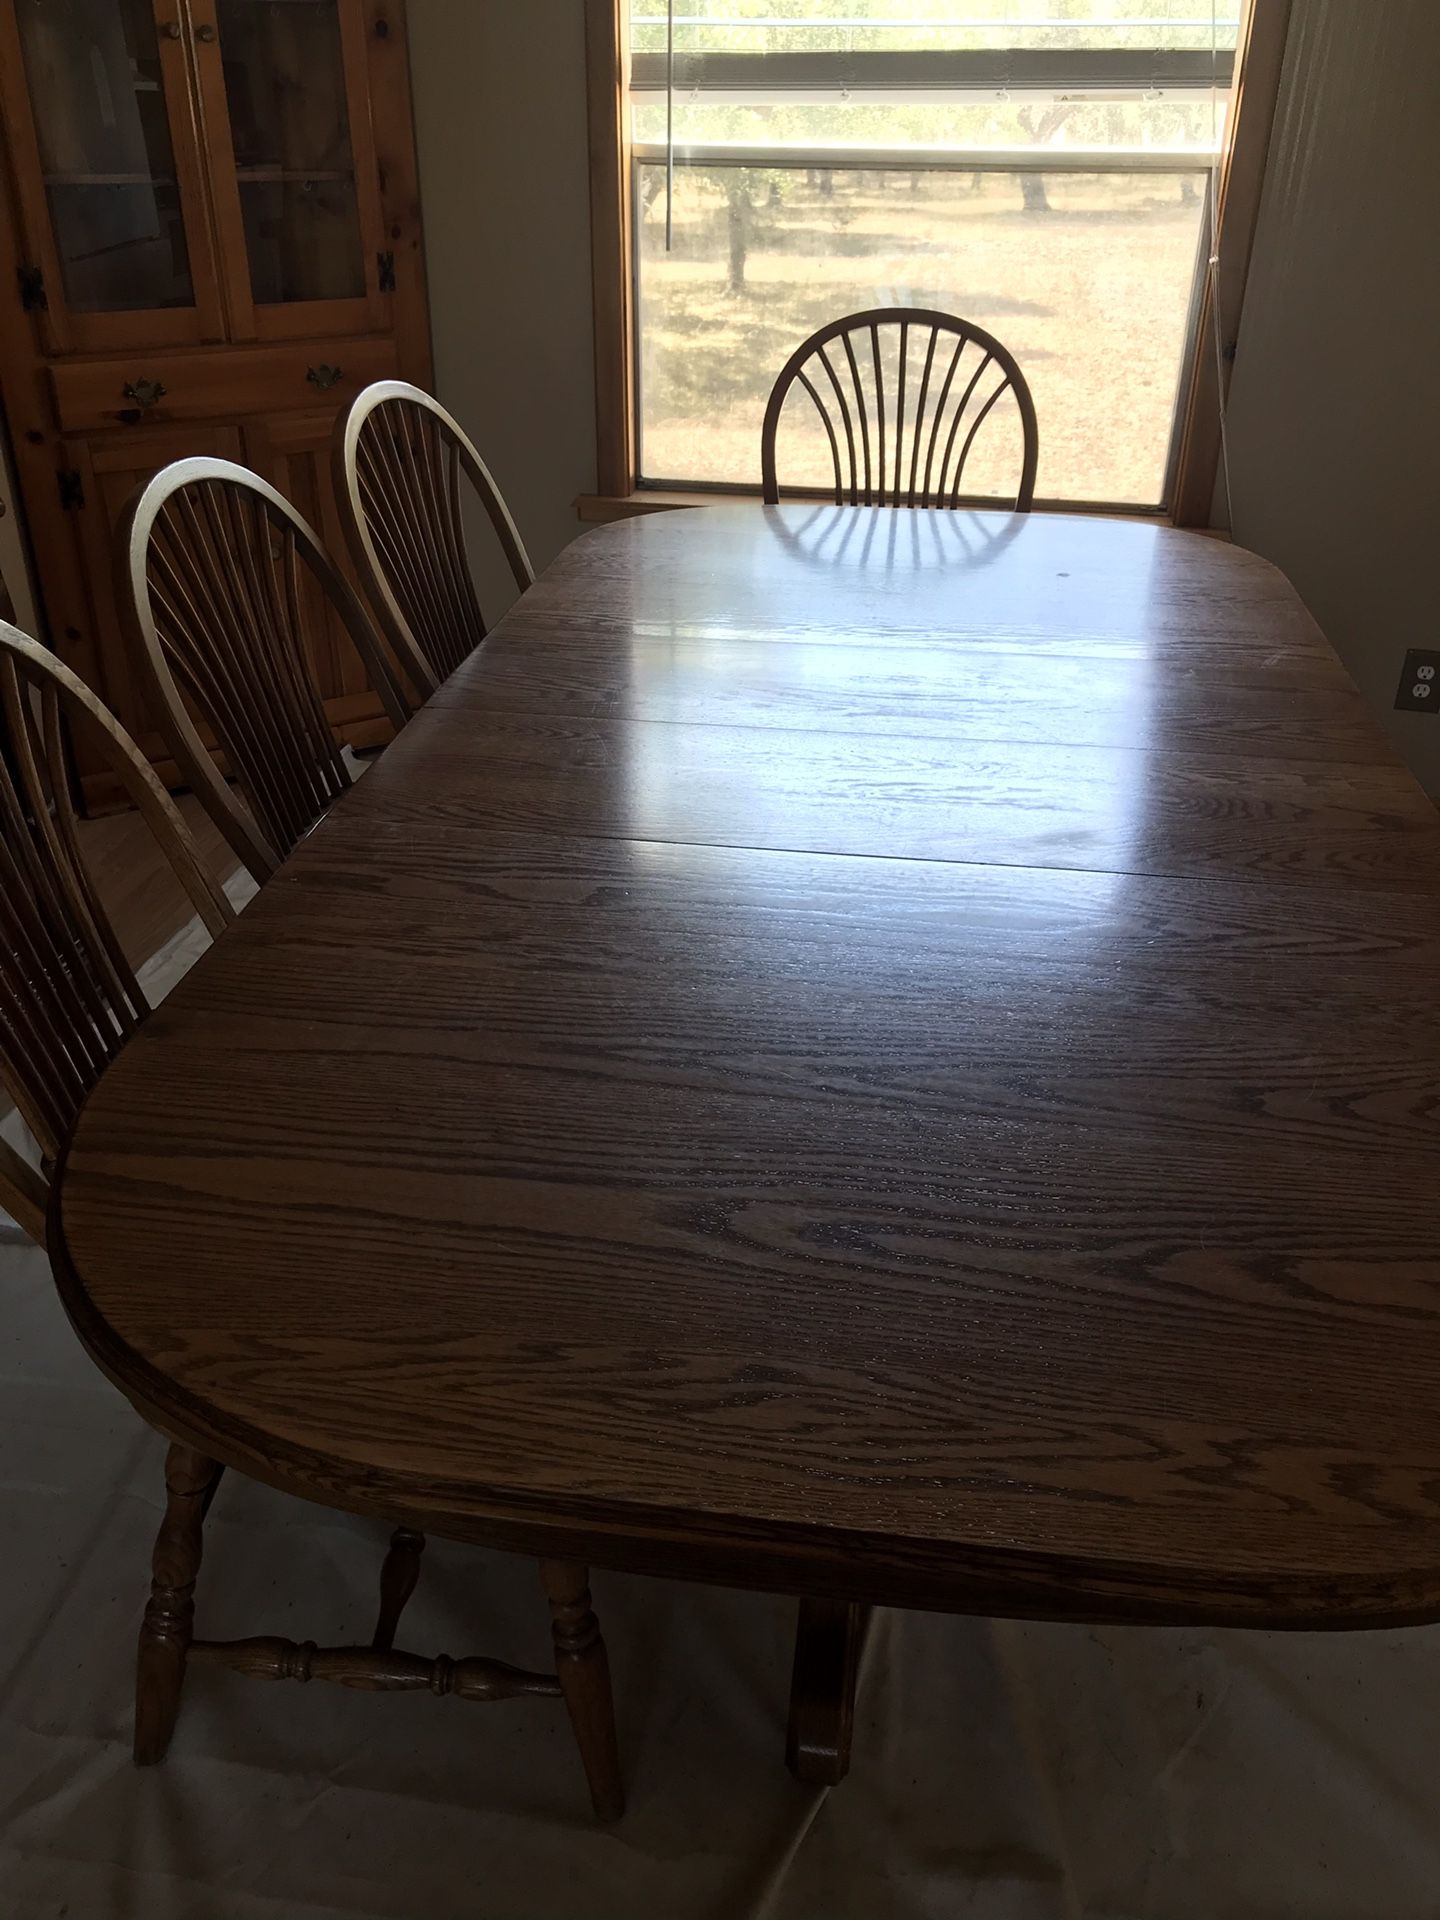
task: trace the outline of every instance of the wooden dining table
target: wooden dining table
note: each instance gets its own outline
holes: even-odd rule
[[[1435,813],[1284,576],[1234,545],[1137,521],[796,504],[657,514],[591,531],[562,554],[154,1014],[90,1098],[58,1178],[51,1226],[63,1299],[89,1351],[156,1426],[213,1457],[305,1496],[462,1541],[800,1597],[790,1761],[811,1779],[844,1773],[857,1646],[868,1604],[1069,1621],[1312,1628],[1394,1626],[1440,1616],[1440,1023],[1440,834]]]

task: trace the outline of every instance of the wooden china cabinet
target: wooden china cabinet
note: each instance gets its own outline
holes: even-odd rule
[[[0,213],[0,379],[48,640],[123,716],[159,765],[164,757],[132,682],[115,609],[111,545],[117,516],[135,485],[171,459],[204,452],[244,461],[286,492],[341,555],[328,467],[328,438],[337,409],[370,380],[392,375],[430,384],[429,340],[402,0],[0,0],[0,101],[7,175]],[[351,646],[322,617],[314,638],[315,664],[335,731],[356,746],[381,742],[390,731]],[[102,806],[115,797],[107,775],[82,758],[77,769],[87,800]]]

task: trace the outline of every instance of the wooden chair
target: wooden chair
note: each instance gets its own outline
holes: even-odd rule
[[[399,655],[421,654],[437,679],[446,678],[484,639],[487,629],[477,598],[465,540],[461,475],[469,482],[491,522],[517,586],[523,592],[536,578],[523,542],[494,479],[458,422],[431,395],[401,381],[382,381],[363,390],[337,422],[333,448],[335,489],[354,566],[368,585],[384,631]]]
[[[330,614],[337,618],[354,644],[393,725],[402,727],[415,705],[362,604],[309,524],[275,488],[244,468],[217,458],[189,458],[165,467],[140,490],[127,509],[118,543],[119,599],[138,674],[153,704],[160,729],[186,780],[234,850],[259,881],[267,877],[352,780],[316,689],[307,642]],[[401,669],[420,701],[434,691],[435,680],[420,655],[403,642],[396,649]],[[242,808],[200,737],[186,697],[214,736],[247,804]]]
[[[0,1076],[41,1147],[40,1168],[0,1141],[0,1204],[39,1242],[46,1240],[50,1169],[63,1152],[86,1096],[150,1010],[83,863],[61,719],[86,727],[148,824],[207,929],[218,937],[234,917],[223,893],[203,867],[187,827],[142,754],[100,701],[61,661],[9,623],[0,623],[0,704],[7,754],[0,757]],[[196,1659],[268,1678],[322,1679],[369,1691],[425,1690],[472,1700],[564,1696],[599,1816],[613,1819],[623,1810],[606,1656],[581,1566],[545,1560],[539,1569],[550,1606],[558,1673],[530,1673],[489,1659],[431,1659],[393,1649],[400,1616],[416,1584],[424,1537],[405,1528],[394,1532],[382,1572],[379,1616],[369,1647],[323,1649],[273,1637],[209,1643],[193,1639],[194,1595],[205,1515],[222,1473],[222,1465],[179,1443],[170,1446],[166,1469],[167,1507],[154,1552],[152,1586],[139,1638],[134,1752],[141,1764],[163,1759],[175,1725],[187,1662]]]
[[[1029,511],[1033,502],[1038,452],[1038,426],[1032,397],[1018,362],[1003,344],[981,328],[939,311],[898,308],[867,311],[839,319],[818,330],[797,349],[775,380],[762,427],[762,492],[766,504],[778,504],[777,441],[783,411],[797,383],[818,411],[833,463],[835,504],[959,508],[966,465],[979,435],[1007,393],[1018,410],[1023,446],[1015,510]],[[898,334],[898,349],[892,360],[887,336]]]

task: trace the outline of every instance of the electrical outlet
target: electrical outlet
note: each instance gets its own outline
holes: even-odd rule
[[[1396,710],[1414,712],[1440,712],[1440,650],[1411,649],[1406,652],[1394,705]]]

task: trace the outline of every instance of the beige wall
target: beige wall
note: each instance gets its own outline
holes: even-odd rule
[[[503,489],[537,566],[545,565],[580,529],[572,502],[595,487],[594,381],[583,0],[409,0],[411,59],[438,393],[471,433]],[[493,588],[484,597],[488,617],[504,596]]]
[[[1440,542],[1440,113],[1440,0],[1295,0],[1284,81],[1235,364],[1229,427],[1235,537],[1286,570],[1429,790],[1440,793],[1440,717],[1397,715],[1390,710],[1406,646],[1440,646],[1436,553]]]

